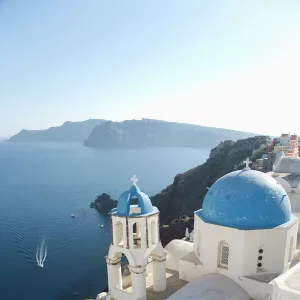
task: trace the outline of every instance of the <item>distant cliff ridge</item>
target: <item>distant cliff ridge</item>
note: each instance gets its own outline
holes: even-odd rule
[[[188,124],[162,121],[158,120],[144,119],[140,120],[131,120],[120,122],[114,122],[110,121],[101,124],[95,127],[88,138],[85,142],[85,146],[97,148],[122,148],[165,147],[184,147],[207,148],[211,148],[215,146],[223,140],[229,139],[234,140],[253,136],[256,134],[225,129]]]
[[[107,121],[105,120],[90,119],[85,121],[79,122],[65,122],[63,125],[43,130],[22,130],[17,134],[8,139],[8,142],[74,142],[83,143],[85,139],[89,136],[92,131],[94,127]]]
[[[91,119],[80,122],[65,122],[63,125],[43,130],[22,130],[17,134],[8,139],[8,142],[71,142],[84,143],[85,146],[96,148],[133,148],[156,147],[181,147],[210,148],[214,147],[223,140],[236,140],[253,136],[256,134],[252,133],[189,124],[170,122],[149,119],[135,120],[131,120],[120,122],[115,122],[104,120]]]

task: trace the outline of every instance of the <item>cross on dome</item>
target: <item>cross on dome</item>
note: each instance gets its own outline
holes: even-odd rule
[[[246,164],[245,170],[246,169],[250,169],[249,164],[253,163],[252,162],[252,160],[251,162],[248,156],[247,159],[244,161],[242,162]]]
[[[131,179],[132,184],[135,185],[136,185],[137,180],[138,182],[138,177],[137,179],[136,175],[133,175],[133,177]]]

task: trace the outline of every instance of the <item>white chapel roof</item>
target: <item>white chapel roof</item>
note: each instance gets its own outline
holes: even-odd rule
[[[176,271],[178,271],[179,267],[179,260],[187,255],[193,251],[193,243],[187,241],[176,239],[170,242],[170,243],[166,245],[165,250],[167,253],[167,260],[166,262],[167,268]]]
[[[223,300],[250,300],[249,295],[237,284],[231,279],[223,275],[219,274],[208,274],[200,277],[192,282],[190,282],[168,298],[166,300],[180,300],[184,299],[197,300],[195,299],[208,300],[214,299]]]
[[[274,165],[274,170],[272,170],[276,173],[288,173],[300,175],[300,157],[291,157],[286,156],[282,157],[278,163],[279,164]]]
[[[170,242],[170,243],[166,245],[165,250],[167,252],[175,256],[179,259],[193,251],[193,244],[185,241],[183,240],[175,239]]]

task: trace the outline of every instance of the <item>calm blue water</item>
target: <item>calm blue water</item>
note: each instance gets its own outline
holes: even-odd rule
[[[106,269],[104,257],[107,253],[110,240],[110,217],[102,215],[89,208],[89,204],[99,193],[106,192],[115,198],[130,186],[130,176],[137,173],[139,187],[151,196],[171,183],[175,175],[204,162],[209,154],[208,150],[181,148],[125,150],[93,150],[77,145],[5,143],[0,141],[0,299],[11,299],[38,300],[65,300],[74,299],[73,292],[79,293],[76,299],[84,299],[84,297],[93,297],[106,286]],[[36,249],[43,238],[48,248],[44,268],[37,268]],[[73,213],[78,216],[75,220],[69,216]],[[104,228],[100,228],[97,224],[104,224]]]

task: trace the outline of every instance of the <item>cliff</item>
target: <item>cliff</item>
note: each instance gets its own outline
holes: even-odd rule
[[[208,188],[218,179],[224,175],[234,170],[240,169],[244,167],[243,160],[247,157],[252,157],[252,151],[259,148],[262,145],[270,144],[270,138],[266,136],[258,136],[240,140],[236,142],[229,140],[220,143],[216,148],[212,149],[209,157],[205,163],[190,170],[184,173],[176,175],[172,184],[170,185],[160,193],[151,198],[153,204],[159,208],[162,223],[171,223],[183,216],[187,216],[192,217],[194,211],[201,208],[203,200]]]
[[[93,128],[98,125],[107,121],[103,120],[90,119],[85,121],[79,122],[65,122],[63,125],[43,130],[27,130],[23,129],[18,133],[7,140],[9,142],[74,142],[83,143],[85,139],[89,136]]]
[[[106,122],[95,127],[88,138],[85,142],[85,146],[97,148],[116,148],[169,147],[184,147],[207,148],[211,148],[213,147],[223,140],[228,138],[234,140],[254,136],[254,133],[249,133],[224,129],[189,124],[169,122],[157,120],[145,119],[140,120],[132,120],[120,122]]]

